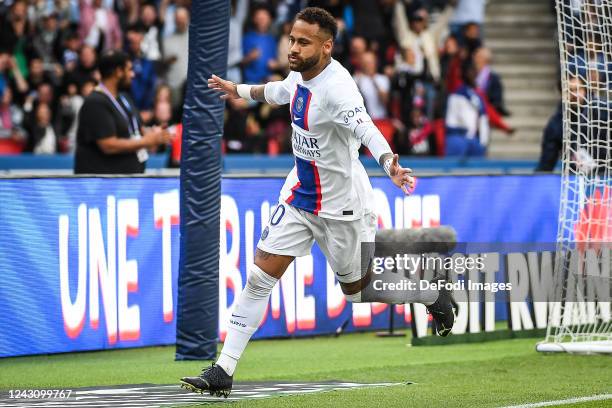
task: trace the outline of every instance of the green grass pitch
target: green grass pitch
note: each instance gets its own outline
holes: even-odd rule
[[[495,407],[612,393],[612,359],[608,356],[587,356],[562,354],[546,355],[535,352],[536,339],[505,340],[474,344],[410,347],[408,338],[377,338],[372,332],[340,336],[300,339],[255,341],[250,344],[238,367],[235,382],[281,380],[301,381],[342,380],[361,382],[413,382],[417,384],[355,390],[347,390],[231,403],[232,407],[445,407]],[[181,376],[198,374],[204,362],[174,362],[174,347],[149,348],[0,359],[0,389],[57,388],[147,383],[167,384],[176,383]],[[612,407],[612,399],[568,405],[564,407]]]

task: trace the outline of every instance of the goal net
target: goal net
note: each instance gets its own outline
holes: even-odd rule
[[[560,206],[555,266],[554,293],[551,305],[546,339],[537,346],[538,351],[559,351],[589,353],[612,353],[611,285],[612,199],[612,185],[610,175],[612,164],[612,2],[605,0],[556,0],[561,72],[563,115],[563,139],[561,201]]]

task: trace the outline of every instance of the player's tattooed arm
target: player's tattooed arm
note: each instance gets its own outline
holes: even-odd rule
[[[385,164],[387,161],[388,160],[392,161],[393,159],[393,153],[384,153],[386,154],[382,154],[379,159],[379,165],[384,168],[385,168]]]
[[[253,99],[260,102],[266,102],[264,95],[264,85],[252,85],[237,84],[231,81],[219,77],[213,74],[209,80],[208,78],[208,87],[222,94],[219,97],[224,100],[231,99],[237,99],[242,97],[248,99],[249,95]],[[242,87],[241,91],[238,87]]]
[[[262,102],[266,102],[265,96],[264,95],[265,85],[254,85],[253,87],[252,85],[250,92],[251,98],[257,101]]]

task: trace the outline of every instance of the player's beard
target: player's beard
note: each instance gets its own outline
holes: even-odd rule
[[[289,68],[293,71],[300,72],[304,72],[309,70],[316,66],[320,60],[320,56],[315,55],[306,59],[300,59],[292,64],[290,61]]]

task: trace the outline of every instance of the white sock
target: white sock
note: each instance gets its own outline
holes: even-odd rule
[[[246,285],[239,297],[229,319],[229,323],[227,329],[227,333],[221,353],[216,363],[229,375],[233,375],[237,364],[252,335],[257,329],[264,315],[271,292],[278,280],[271,276],[255,265],[253,265],[250,270]]]

